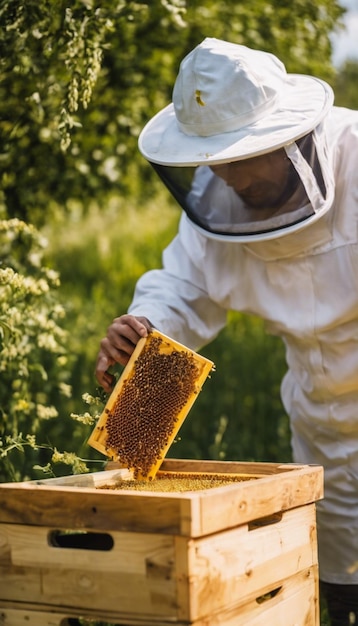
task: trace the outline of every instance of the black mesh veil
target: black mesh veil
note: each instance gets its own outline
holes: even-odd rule
[[[270,201],[265,206],[265,198],[259,207],[250,204],[243,194],[235,188],[240,185],[240,165],[244,161],[236,160],[226,163],[192,166],[172,166],[151,164],[165,185],[185,212],[191,222],[208,235],[217,238],[231,238],[237,240],[258,237],[263,238],[266,234],[271,238],[288,228],[290,229],[316,216],[327,203],[327,187],[317,145],[316,131],[312,132],[282,148],[278,151],[260,156],[261,160],[269,158],[273,155],[285,159],[287,163],[284,180],[275,201]],[[237,172],[228,183],[228,168],[236,167]]]

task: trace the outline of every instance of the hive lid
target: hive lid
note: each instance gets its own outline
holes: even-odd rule
[[[135,478],[151,480],[156,474],[168,450],[209,374],[214,368],[214,363],[156,330],[152,330],[147,337],[140,339],[130,359],[112,392],[100,417],[88,441],[89,445],[132,471]]]

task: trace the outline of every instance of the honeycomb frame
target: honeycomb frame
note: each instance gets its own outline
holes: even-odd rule
[[[115,386],[88,440],[90,446],[131,471],[135,479],[153,480],[166,454],[202,388],[204,382],[214,368],[213,362],[154,329],[144,338],[140,339],[136,347]]]

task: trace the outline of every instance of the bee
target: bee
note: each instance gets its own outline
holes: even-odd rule
[[[201,91],[197,89],[195,92],[195,97],[197,104],[199,104],[201,106],[205,106],[205,102],[201,99]]]

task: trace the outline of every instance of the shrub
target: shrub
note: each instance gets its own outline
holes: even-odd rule
[[[17,480],[33,476],[33,466],[35,462],[50,459],[53,452],[51,433],[58,418],[58,406],[60,397],[68,397],[72,394],[69,382],[71,364],[66,348],[68,333],[62,326],[65,313],[57,294],[59,278],[56,272],[43,265],[42,258],[46,242],[35,228],[17,219],[0,221],[0,427],[0,480]]]

